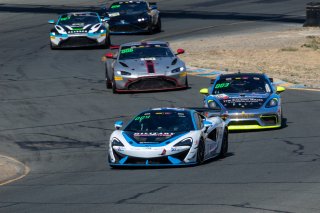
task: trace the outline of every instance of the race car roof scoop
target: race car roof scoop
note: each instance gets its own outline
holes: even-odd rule
[[[128,67],[128,65],[123,62],[118,62],[124,67]]]

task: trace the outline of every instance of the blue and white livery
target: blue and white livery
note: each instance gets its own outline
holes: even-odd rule
[[[116,121],[115,126],[116,130],[111,134],[108,147],[108,160],[111,167],[132,166],[179,166],[199,164],[211,158],[218,157],[224,157],[228,150],[228,130],[223,120],[219,117],[212,117],[208,118],[194,109],[172,108],[156,108],[145,111],[134,117],[124,129],[120,130],[123,124],[123,121]]]

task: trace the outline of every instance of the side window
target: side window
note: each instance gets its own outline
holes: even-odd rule
[[[208,134],[208,138],[214,141],[216,141],[217,137],[217,132],[215,128],[213,131],[212,131]]]
[[[202,129],[202,118],[198,113],[194,113],[194,116],[193,114],[195,121],[197,130],[198,129]]]

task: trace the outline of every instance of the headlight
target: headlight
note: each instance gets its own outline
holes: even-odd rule
[[[267,108],[278,106],[278,99],[276,98],[272,98],[274,99],[269,100],[267,104],[266,105]]]
[[[120,141],[119,139],[115,138],[113,138],[112,141],[112,146],[124,146]]]
[[[208,100],[208,108],[217,110],[220,109],[221,109],[221,108],[217,102],[213,100]]]
[[[138,22],[143,22],[148,20],[148,17],[140,17],[136,20],[138,20]]]
[[[171,71],[173,73],[175,73],[184,71],[184,67],[180,67],[178,68],[177,68]]]
[[[117,71],[115,72],[119,75],[125,75],[129,76],[132,74],[130,72],[122,71]]]
[[[181,146],[190,146],[191,147],[192,146],[192,142],[193,142],[192,138],[187,138],[179,142],[175,145],[174,146],[174,147]]]

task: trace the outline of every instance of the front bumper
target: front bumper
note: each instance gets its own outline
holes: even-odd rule
[[[228,126],[229,131],[230,130],[247,130],[270,129],[279,128],[283,125],[282,124],[281,108],[275,107],[276,108],[261,109],[239,110],[232,110],[224,113],[222,114],[227,114],[225,121]]]
[[[63,48],[81,47],[96,46],[101,46],[105,45],[105,42],[108,36],[109,35],[105,33],[101,34],[94,34],[84,33],[86,34],[72,35],[66,35],[68,34],[62,35],[50,35],[50,39],[52,47]]]
[[[146,91],[169,90],[182,89],[187,87],[185,83],[187,78],[186,73],[181,73],[177,75],[168,76],[160,75],[151,75],[138,77],[124,76],[115,76],[116,90],[118,92],[126,92],[130,91],[133,92]]]
[[[179,151],[179,152],[168,149],[167,154],[163,155],[158,154],[167,149],[160,147],[158,148],[146,148],[142,148],[138,151],[132,152],[132,150],[127,152],[119,149],[120,148],[110,148],[108,158],[110,166],[123,166],[121,167],[130,166],[146,166],[150,167],[155,166],[185,166],[192,165],[196,164],[195,158],[192,160],[185,160],[190,152],[190,148]]]

